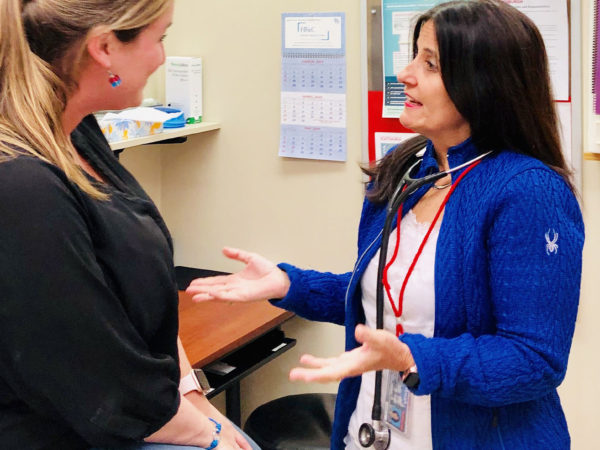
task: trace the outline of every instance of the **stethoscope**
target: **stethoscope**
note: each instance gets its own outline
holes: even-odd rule
[[[480,155],[460,165],[445,171],[436,173],[419,178],[412,178],[410,174],[422,163],[422,156],[408,168],[391,197],[386,208],[386,217],[383,228],[378,267],[376,293],[376,329],[383,329],[383,312],[384,308],[383,285],[383,275],[387,260],[387,253],[391,227],[399,207],[408,197],[427,184],[432,184],[441,179],[484,158],[491,153],[491,151]],[[381,396],[382,371],[377,371],[375,377],[375,384],[372,414],[372,423],[363,423],[359,429],[359,442],[364,448],[373,446],[376,450],[384,450],[389,447],[391,434],[390,428],[382,419]]]

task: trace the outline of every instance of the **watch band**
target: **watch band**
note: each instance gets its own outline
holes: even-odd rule
[[[179,390],[181,395],[185,395],[192,391],[197,391],[205,395],[213,390],[210,385],[204,373],[201,369],[193,369],[186,376],[182,377],[180,381]]]

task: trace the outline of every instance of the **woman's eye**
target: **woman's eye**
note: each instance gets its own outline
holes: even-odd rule
[[[163,42],[167,36],[166,33],[165,35],[161,36],[160,41]]]

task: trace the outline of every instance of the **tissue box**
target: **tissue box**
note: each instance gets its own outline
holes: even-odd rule
[[[99,124],[104,135],[109,142],[114,142],[163,133],[163,122],[156,122],[127,119],[108,119],[106,120],[101,120]]]
[[[163,132],[163,123],[182,115],[181,111],[168,113],[154,108],[142,107],[138,107],[116,112],[108,112],[99,118],[98,122],[104,135],[109,142],[113,142],[148,136],[158,134]]]

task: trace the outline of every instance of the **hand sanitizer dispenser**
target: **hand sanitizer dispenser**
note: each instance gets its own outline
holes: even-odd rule
[[[166,106],[178,109],[183,111],[187,124],[198,123],[202,121],[202,59],[197,57],[167,57],[165,66],[166,68]]]

